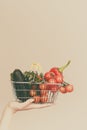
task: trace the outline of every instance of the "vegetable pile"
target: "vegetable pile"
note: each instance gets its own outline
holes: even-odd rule
[[[66,67],[70,64],[70,61],[68,61],[67,64],[59,68],[60,67],[55,67],[51,68],[48,72],[43,73],[38,71],[38,69],[36,70],[31,70],[23,72],[19,69],[15,69],[11,74],[11,80],[13,87],[15,91],[16,96],[19,101],[23,102],[30,98],[34,98],[34,103],[43,103],[54,102],[55,98],[56,97],[58,92],[60,92],[64,94],[65,93],[72,92],[73,90],[73,85],[70,84],[64,81],[64,79],[63,72]]]

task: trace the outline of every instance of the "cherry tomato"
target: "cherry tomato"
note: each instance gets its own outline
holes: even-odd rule
[[[41,96],[41,101],[42,103],[46,103],[48,100],[48,96],[46,94],[45,96]]]
[[[40,90],[40,92],[41,96],[46,95],[47,95],[47,90]]]
[[[45,80],[49,80],[51,77],[50,72],[46,72],[44,76]]]
[[[30,92],[30,96],[35,96],[36,94],[36,90],[32,90],[31,88]]]
[[[63,81],[63,75],[59,74],[60,75],[56,75],[55,78],[56,82],[58,83],[62,83]]]
[[[50,88],[51,92],[55,93],[55,92],[59,91],[57,90],[59,89],[57,85],[50,85]]]
[[[55,76],[55,73],[51,72],[46,72],[44,76],[45,80],[47,81]]]
[[[41,90],[46,90],[46,84],[42,83],[44,84],[40,84],[39,87]]]
[[[62,93],[66,93],[66,88],[62,86],[59,88],[60,93],[61,92]]]
[[[49,90],[51,90],[51,87],[53,89],[52,85],[53,86],[56,86],[53,84],[57,82],[56,81],[53,77],[52,79],[49,79],[48,81],[49,85],[48,83],[47,88]]]
[[[60,67],[54,67],[50,69],[50,72],[54,72],[56,74],[54,75],[59,75],[61,73],[62,75],[62,73],[66,67],[70,64],[71,61],[69,60],[66,64],[59,68]]]
[[[50,83],[56,83],[56,79],[52,78],[47,81]]]
[[[60,73],[57,67],[54,67],[50,69],[50,72],[56,73],[54,74],[57,75]]]
[[[39,97],[41,96],[34,96],[34,103],[39,103],[41,98]]]
[[[73,90],[73,85],[72,85],[68,84],[70,85],[65,86],[66,91],[68,92],[72,92]]]

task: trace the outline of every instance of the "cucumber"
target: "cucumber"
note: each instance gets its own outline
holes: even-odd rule
[[[26,84],[22,83],[16,83],[19,82],[24,82],[25,80],[24,75],[21,70],[17,69],[16,68],[13,72],[12,74],[11,72],[11,79],[12,81],[16,81],[17,82],[13,82],[13,86],[15,91],[15,93],[18,99],[23,102],[27,100],[28,98],[29,100],[29,92],[27,88],[26,90]]]

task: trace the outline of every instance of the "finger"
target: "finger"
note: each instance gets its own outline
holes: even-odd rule
[[[34,99],[32,98],[33,99],[28,99],[28,100],[22,103],[19,103],[20,107],[20,108],[24,108],[31,104],[33,101],[34,103]]]
[[[14,108],[21,110],[22,109],[26,107],[31,104],[34,100],[35,99],[28,99],[28,100],[22,103],[18,102],[11,102],[11,107]]]
[[[32,99],[29,99],[22,103],[25,104],[32,104],[30,103],[34,102],[34,98],[30,98]]]
[[[25,108],[25,110],[34,109],[38,109],[48,107],[52,106],[54,104],[36,104],[34,103],[30,105]]]

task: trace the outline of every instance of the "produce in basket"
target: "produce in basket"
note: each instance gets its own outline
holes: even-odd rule
[[[15,82],[13,83],[13,86],[16,92],[16,95],[18,97],[19,100],[26,101],[27,98],[26,97],[28,97],[28,91],[26,90],[26,85],[24,84],[15,83]],[[16,82],[24,82],[25,80],[23,73],[21,72],[21,70],[18,69],[15,69],[13,73],[11,73],[11,79],[12,81],[16,81]],[[22,98],[22,97],[25,97],[25,98]],[[24,92],[23,90],[25,90]],[[26,99],[25,99],[26,98]]]
[[[68,61],[67,64],[60,68],[56,67],[51,68],[48,72],[43,73],[38,71],[38,69],[36,70],[31,70],[23,72],[19,69],[15,69],[11,74],[11,81],[13,85],[14,90],[17,98],[19,101],[23,102],[30,98],[34,98],[34,103],[49,103],[54,102],[57,96],[58,92],[64,93],[68,92],[72,92],[73,90],[73,85],[70,84],[64,81],[63,71],[70,63],[70,61]]]
[[[71,61],[68,61],[67,64],[66,64],[63,66],[59,68],[58,67],[54,67],[50,69],[50,71],[45,73],[44,77],[46,81],[51,82],[52,82],[53,79],[53,82],[59,83],[63,83],[64,79],[63,78],[63,72],[66,67],[68,67],[68,65],[69,65]]]

